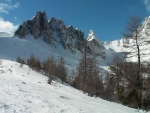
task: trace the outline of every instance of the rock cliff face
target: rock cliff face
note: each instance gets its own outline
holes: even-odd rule
[[[84,33],[80,30],[76,29],[72,26],[70,26],[66,27],[65,23],[60,19],[56,19],[53,17],[52,16],[50,20],[48,20],[45,12],[39,12],[41,11],[37,12],[35,16],[30,20],[25,21],[22,25],[20,25],[15,33],[15,36],[17,36],[20,38],[26,38],[27,35],[30,35],[34,36],[35,39],[39,39],[40,38],[44,40],[47,43],[53,46],[54,44],[56,47],[56,43],[61,43],[62,47],[66,50],[74,54],[78,51],[80,51],[82,54],[84,50],[84,40],[87,40],[88,42],[88,53],[92,55],[100,56],[103,58],[105,58],[104,46],[96,39],[88,40],[84,38]]]
[[[36,39],[41,38],[41,36],[46,43],[54,44],[54,39],[55,41],[52,30],[49,28],[48,21],[47,17],[45,12],[37,12],[35,16],[30,20],[28,20],[24,22],[23,23],[23,24],[19,26],[19,27],[15,33],[15,36],[18,36],[20,38],[24,38],[29,34],[33,35]]]
[[[92,54],[92,55],[99,56],[101,56],[104,60],[106,57],[105,48],[101,42],[100,44],[100,42],[97,38],[93,31],[91,29],[88,35],[88,40],[87,38],[88,41],[88,45],[87,43],[88,47],[88,52]]]
[[[83,52],[83,47],[84,37],[84,33],[80,30],[76,30],[78,29],[73,28],[73,26],[66,27],[66,26],[63,21],[59,19],[54,19],[56,18],[52,17],[49,22],[49,26],[50,28],[53,32],[54,33],[58,35],[55,37],[59,37],[60,41],[60,42],[64,48],[64,49],[69,51],[75,54],[76,52],[76,50],[78,50],[82,52]]]

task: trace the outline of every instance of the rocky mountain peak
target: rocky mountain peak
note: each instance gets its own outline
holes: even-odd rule
[[[94,30],[90,30],[88,35],[88,39],[86,40],[90,41],[94,39],[96,40],[97,38],[93,31]]]
[[[54,38],[52,30],[49,28],[48,21],[47,17],[46,12],[44,12],[38,11],[34,17],[30,20],[28,20],[22,23],[24,24],[20,25],[15,33],[15,36],[18,36],[20,38],[24,38],[28,35],[31,35],[35,37],[33,38],[39,39],[37,38],[41,38],[47,43],[55,44],[54,43]]]
[[[89,53],[92,53],[90,54],[97,56],[101,56],[104,60],[106,58],[105,47],[103,45],[96,36],[92,30],[90,30],[88,36],[87,41],[88,39],[88,49]]]
[[[36,19],[40,20],[44,20],[47,21],[48,20],[47,17],[45,10],[44,12],[38,11],[35,16],[34,16],[32,20],[38,20]]]
[[[33,19],[32,20],[32,21],[36,27],[37,24],[40,28],[41,26],[41,29],[47,29],[48,25],[48,19],[46,13],[47,12],[39,12],[41,11],[37,12]]]
[[[53,17],[52,16],[50,20],[48,20],[46,13],[47,12],[44,12],[38,11],[32,19],[30,20],[25,21],[22,25],[20,25],[15,33],[15,36],[17,36],[20,38],[24,38],[28,35],[32,35],[35,39],[42,39],[47,43],[51,45],[55,45],[55,48],[58,43],[61,44],[64,49],[74,54],[78,51],[80,51],[82,54],[84,50],[84,39],[85,41],[84,33],[80,30],[77,29],[70,25],[71,26],[66,27],[65,23],[60,19],[57,19]],[[98,40],[92,40],[97,38],[96,37],[91,29],[89,35],[88,39],[89,43],[88,41],[88,53],[92,55],[94,54],[97,56],[102,56],[102,58],[105,58],[104,53],[104,48]],[[103,47],[103,51],[102,49]]]
[[[71,25],[70,25],[66,28],[69,29],[71,32],[73,30],[73,26]]]
[[[57,31],[61,29],[59,28],[66,28],[66,26],[64,22],[60,19],[57,19],[53,17],[52,16],[48,23],[50,28],[51,28],[52,31],[56,31],[57,29]]]

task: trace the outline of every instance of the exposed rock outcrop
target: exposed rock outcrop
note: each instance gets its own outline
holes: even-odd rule
[[[41,11],[37,12],[35,16],[30,20],[25,21],[22,25],[20,25],[15,33],[15,36],[17,36],[20,38],[24,38],[28,35],[30,35],[34,36],[35,39],[39,39],[40,38],[44,40],[47,43],[51,45],[56,45],[56,43],[61,43],[62,47],[66,50],[69,51],[74,54],[77,52],[75,51],[80,51],[82,54],[84,50],[84,40],[87,40],[88,42],[88,53],[92,55],[101,56],[104,60],[106,56],[105,55],[104,49],[105,49],[103,45],[96,39],[89,40],[85,39],[84,34],[82,31],[77,29],[72,26],[70,26],[66,27],[65,23],[60,19],[56,19],[53,17],[48,21],[47,17],[45,12],[39,12]],[[92,34],[93,36],[95,35],[93,34]]]
[[[37,40],[39,38],[43,38],[43,40],[47,43],[54,44],[55,39],[54,38],[52,30],[49,28],[48,24],[48,20],[46,14],[46,12],[39,12],[41,11],[37,12],[35,16],[30,20],[28,20],[24,22],[23,23],[23,24],[19,26],[19,27],[15,33],[15,35],[19,37],[20,38],[25,38],[26,36],[26,35],[30,34],[34,36]]]
[[[88,35],[88,40],[87,38],[88,42],[88,45],[87,43],[88,49],[88,53],[89,53],[96,56],[96,57],[99,56],[101,56],[104,60],[106,57],[105,48],[101,42],[100,44],[100,42],[97,38],[93,31],[91,29]]]

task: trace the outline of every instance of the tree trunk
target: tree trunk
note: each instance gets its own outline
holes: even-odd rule
[[[82,83],[82,91],[84,92],[85,81],[87,74],[87,69],[86,71],[87,66],[86,68],[87,60],[87,53],[86,55],[87,49],[87,43],[85,39],[84,42],[84,73]]]
[[[137,83],[138,97],[138,105],[139,109],[141,109],[142,101],[142,84],[141,71],[141,67],[140,54],[140,49],[139,46],[138,41],[137,37],[138,39],[137,32],[136,30],[136,36],[135,37],[136,41],[136,45],[138,53],[138,66],[137,79]]]

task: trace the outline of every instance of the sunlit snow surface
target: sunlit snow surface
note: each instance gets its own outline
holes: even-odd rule
[[[120,104],[118,104],[100,99],[101,98],[90,97],[80,91],[77,90],[67,85],[63,85],[57,80],[53,81],[51,85],[47,84],[47,77],[36,72],[28,68],[28,66],[24,65],[20,68],[20,64],[12,61],[6,60],[0,60],[0,113],[145,113],[142,111],[137,112],[137,110],[123,106]]]
[[[19,56],[24,59],[26,60],[31,56],[29,55],[33,54],[42,61],[46,59],[50,56],[53,55],[56,61],[57,60],[58,60],[61,56],[65,58],[66,64],[66,68],[67,66],[68,70],[71,70],[77,66],[81,57],[81,53],[78,51],[77,50],[76,55],[73,54],[63,49],[63,48],[59,41],[58,42],[55,46],[50,46],[52,45],[47,44],[41,39],[34,39],[31,35],[27,36],[27,38],[23,39],[21,39],[17,37],[13,37],[9,35],[5,34],[5,37],[4,35],[0,33],[0,58],[2,59],[6,59],[15,61],[17,58]]]

